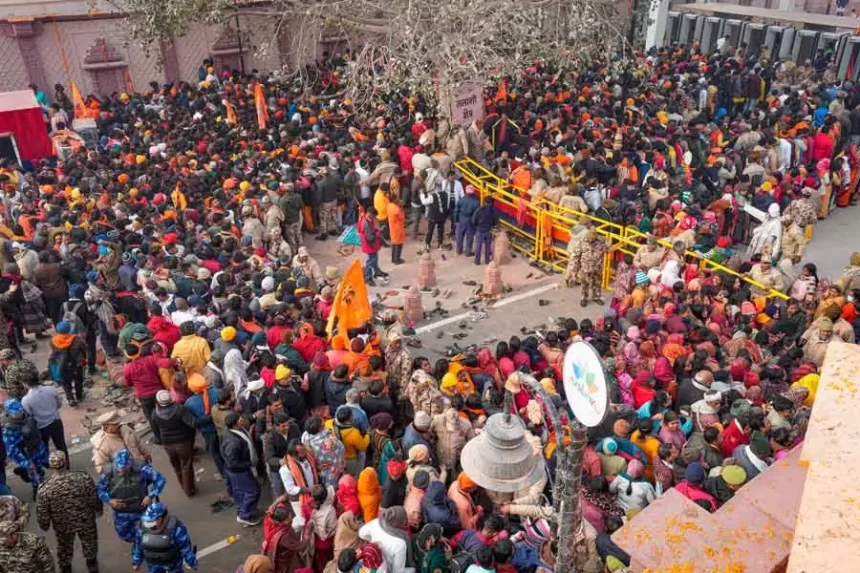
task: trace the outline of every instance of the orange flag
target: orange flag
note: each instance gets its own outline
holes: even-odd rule
[[[226,122],[229,124],[234,125],[238,123],[236,112],[234,106],[230,102],[225,100],[224,103],[226,110]]]
[[[344,275],[337,289],[326,330],[330,337],[336,328],[339,333],[347,343],[347,329],[360,327],[372,318],[372,310],[364,278],[362,266],[360,260],[355,260]]]
[[[187,208],[187,201],[185,196],[181,189],[181,182],[178,181],[174,191],[171,193],[171,197],[172,203],[175,209],[179,211],[185,211]]]
[[[508,95],[507,84],[504,79],[500,81],[497,92],[493,101],[497,103],[501,101],[502,103],[506,102]]]
[[[262,84],[257,83],[254,88],[254,99],[256,108],[258,125],[259,129],[266,129],[268,122],[268,111],[266,99],[263,93]]]
[[[87,118],[93,116],[87,107],[75,83],[71,81],[71,89],[74,108],[74,118],[77,119]]]

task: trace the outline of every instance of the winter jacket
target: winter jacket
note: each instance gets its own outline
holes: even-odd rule
[[[301,196],[298,192],[291,192],[284,197],[281,202],[284,219],[287,224],[297,223],[300,219],[303,206],[303,202]]]
[[[238,473],[250,470],[252,465],[250,451],[245,440],[228,429],[225,429],[220,436],[220,446],[222,455],[226,469],[231,472]]]
[[[466,194],[457,202],[457,221],[460,223],[464,223],[471,222],[473,214],[479,209],[480,205],[478,198],[473,194]]]
[[[427,209],[427,219],[434,222],[443,222],[448,219],[450,208],[450,198],[448,193],[442,190],[429,194],[421,193],[421,202]]]
[[[182,405],[176,404],[172,404],[166,407],[158,406],[152,416],[151,423],[158,428],[161,439],[163,445],[170,445],[179,444],[184,442],[193,441],[196,433],[194,415]]]
[[[485,204],[475,211],[472,217],[472,223],[478,233],[487,234],[498,224],[498,213],[493,205]]]
[[[381,249],[381,236],[377,224],[372,217],[365,215],[359,221],[359,234],[362,252],[366,254],[375,254]]]
[[[425,523],[435,523],[440,525],[448,532],[452,532],[457,531],[462,528],[456,506],[447,496],[445,486],[440,482],[432,482],[428,487],[425,495],[422,501],[422,513]]]
[[[616,494],[619,507],[626,511],[632,509],[643,509],[656,499],[656,493],[653,486],[649,482],[642,480],[637,481],[630,478],[625,472],[615,477],[609,486],[609,491]]]
[[[363,452],[367,450],[369,443],[369,435],[362,434],[358,428],[351,426],[339,426],[333,418],[326,421],[325,426],[335,434],[344,445],[346,459],[351,460],[355,459]]]
[[[157,392],[164,389],[159,374],[159,362],[163,360],[156,356],[152,355],[148,355],[133,360],[127,363],[124,367],[123,372],[126,385],[132,387],[134,396],[138,398],[153,398]],[[168,359],[166,362],[172,365],[172,361]]]

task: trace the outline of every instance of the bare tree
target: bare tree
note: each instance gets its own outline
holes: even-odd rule
[[[277,24],[272,28],[282,35],[288,26],[281,24],[301,22],[298,32],[289,39],[296,53],[316,55],[316,45],[324,35],[342,37],[350,46],[345,82],[356,110],[371,110],[378,102],[381,94],[397,89],[404,89],[435,102],[441,85],[455,86],[465,81],[496,81],[505,76],[515,77],[534,60],[551,61],[569,68],[596,58],[603,59],[626,48],[627,36],[611,0],[311,0],[300,2],[290,0],[233,3],[229,0],[110,0],[112,4],[129,14],[134,38],[145,45],[151,45],[183,34],[193,23],[226,21],[239,8],[244,15],[264,15]],[[311,47],[294,45],[298,42],[313,43]],[[278,38],[270,38],[268,43],[277,45]]]

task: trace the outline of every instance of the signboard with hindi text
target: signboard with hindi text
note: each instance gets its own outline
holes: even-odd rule
[[[609,398],[603,365],[598,352],[588,343],[580,340],[572,343],[566,351],[563,362],[563,382],[567,401],[571,408],[575,418],[586,427],[593,427],[599,425],[604,419],[608,409]]]
[[[474,82],[466,82],[451,90],[449,102],[451,122],[456,125],[467,126],[476,120],[481,121],[484,116],[483,91],[481,84]]]

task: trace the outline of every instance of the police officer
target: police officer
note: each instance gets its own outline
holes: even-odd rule
[[[145,560],[148,573],[183,573],[183,563],[195,571],[198,566],[196,549],[192,544],[186,527],[181,521],[169,515],[166,506],[156,501],[147,507],[136,530],[132,550],[132,565],[134,570],[139,570],[141,565]]]
[[[53,471],[51,476],[39,486],[36,508],[39,527],[44,531],[53,526],[57,542],[57,561],[61,573],[71,573],[75,536],[80,539],[87,567],[89,573],[98,573],[99,569],[97,560],[98,544],[98,535],[96,518],[103,514],[103,504],[96,494],[96,486],[93,480],[86,472],[68,470],[66,454],[60,450],[50,453],[49,464]]]
[[[114,524],[117,535],[126,542],[133,542],[138,523],[144,510],[162,493],[166,483],[164,476],[148,464],[142,464],[132,458],[128,449],[122,449],[114,455],[112,464],[106,465],[97,485],[98,497],[114,509]]]

